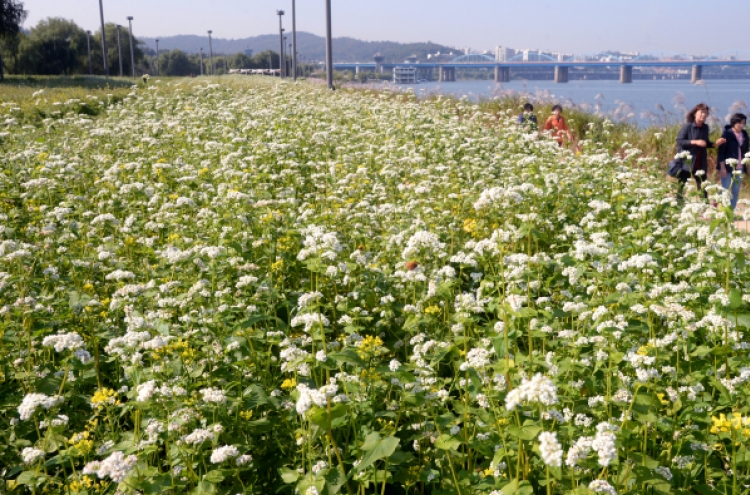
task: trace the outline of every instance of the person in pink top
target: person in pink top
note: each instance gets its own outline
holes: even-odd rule
[[[727,141],[718,147],[717,168],[720,176],[722,187],[727,190],[731,190],[731,208],[735,209],[739,196],[743,175],[747,173],[747,167],[741,163],[750,148],[750,141],[745,130],[747,116],[738,112],[731,116],[729,125],[726,125],[722,137]]]

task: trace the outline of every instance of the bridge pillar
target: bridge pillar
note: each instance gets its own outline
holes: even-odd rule
[[[355,67],[355,74],[360,74],[360,66],[358,65],[356,66]]]
[[[506,67],[496,66],[494,77],[496,83],[510,82],[510,68]]]
[[[694,65],[692,68],[692,74],[691,81],[692,83],[696,83],[698,81],[702,80],[702,66],[700,65]]]
[[[568,66],[555,66],[554,77],[554,83],[568,83]]]
[[[632,66],[622,65],[620,68],[620,83],[633,83],[633,78],[632,76],[633,70]]]
[[[438,68],[438,80],[439,82],[443,82],[445,77],[445,70],[443,66],[441,64]]]

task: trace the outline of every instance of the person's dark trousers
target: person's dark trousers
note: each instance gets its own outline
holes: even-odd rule
[[[681,204],[684,200],[684,191],[685,185],[688,180],[692,175],[688,172],[683,170],[678,178],[678,185],[676,197]],[[703,179],[699,175],[694,175],[695,182],[698,189],[702,194],[707,201],[708,195],[707,191],[703,190],[701,186],[702,186]]]

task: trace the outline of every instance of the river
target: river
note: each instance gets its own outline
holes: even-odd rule
[[[617,81],[605,80],[579,80],[558,84],[551,81],[533,80],[521,80],[498,84],[485,80],[461,80],[454,82],[429,82],[410,86],[418,95],[443,94],[457,96],[466,96],[473,100],[488,99],[505,95],[524,95],[532,102],[557,102],[569,107],[574,105],[584,110],[610,116],[613,120],[634,122],[643,127],[651,125],[660,126],[683,121],[686,110],[703,101],[714,109],[713,115],[723,124],[729,114],[735,112],[750,113],[745,101],[750,102],[750,80],[706,80],[693,85],[688,80],[637,80],[629,84],[622,84]],[[408,88],[398,86],[403,90]]]

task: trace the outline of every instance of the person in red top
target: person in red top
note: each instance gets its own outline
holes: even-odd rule
[[[564,139],[570,140],[571,138],[570,132],[566,121],[562,114],[562,106],[558,104],[555,104],[552,109],[553,114],[546,121],[544,127],[544,131],[554,131],[553,135],[557,140],[559,145],[562,146]]]

